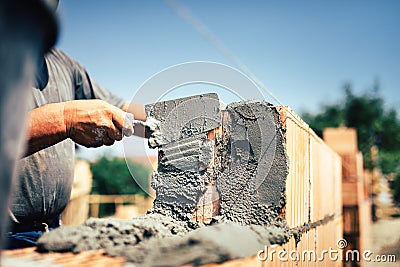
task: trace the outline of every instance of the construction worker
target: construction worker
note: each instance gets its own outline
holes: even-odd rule
[[[40,0],[1,0],[0,5],[0,109],[0,123],[1,127],[0,138],[0,249],[2,248],[8,214],[7,210],[11,188],[15,180],[15,162],[21,157],[24,140],[24,124],[27,112],[26,107],[29,92],[33,83],[37,58],[43,57],[43,53],[53,46],[58,36],[58,26],[57,19],[53,11],[46,1]]]
[[[7,235],[7,248],[11,249],[32,246],[45,230],[58,227],[60,223],[60,215],[69,201],[73,180],[75,143],[88,147],[98,147],[104,145],[110,145],[122,139],[123,133],[125,112],[133,113],[135,118],[139,120],[145,120],[144,106],[140,104],[130,104],[98,85],[81,65],[58,49],[53,49],[42,58],[35,85],[30,92],[27,135],[26,140],[28,145],[25,155],[18,163],[18,172],[19,184],[12,194],[12,203],[10,207],[10,230]]]

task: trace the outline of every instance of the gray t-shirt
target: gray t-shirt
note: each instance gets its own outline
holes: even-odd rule
[[[74,168],[74,160],[75,146],[73,140],[67,139],[52,146],[26,157],[19,161],[18,167],[19,185],[13,193],[13,201],[11,207],[11,217],[15,217],[20,223],[29,223],[34,220],[41,221],[49,219],[53,219],[61,213],[65,208],[68,202],[72,188]],[[32,89],[31,100],[29,104],[29,110],[51,103],[55,103],[81,99],[102,99],[113,105],[120,107],[124,104],[124,100],[112,94],[108,91],[96,84],[94,80],[90,78],[85,69],[75,61],[59,50],[53,49],[46,55],[41,74],[49,74],[44,80],[42,75],[37,81],[36,86]]]

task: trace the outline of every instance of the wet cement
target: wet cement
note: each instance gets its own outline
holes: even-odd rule
[[[207,185],[210,181],[209,172],[203,171],[213,157],[222,159],[213,165],[212,178],[216,180],[217,188],[220,198],[220,216],[214,218],[219,221],[230,221],[245,225],[255,224],[260,225],[276,225],[285,228],[286,222],[279,216],[285,204],[285,196],[284,192],[286,179],[288,172],[287,156],[285,151],[281,126],[279,119],[279,113],[266,102],[260,101],[243,101],[227,105],[223,122],[224,133],[216,139],[214,144],[208,143],[206,134],[200,134],[161,146],[159,150],[160,159],[158,170],[153,174],[152,186],[155,190],[157,196],[154,202],[154,207],[150,212],[159,213],[170,216],[178,220],[191,220],[195,212],[199,198],[205,191]],[[162,118],[156,112],[152,114]]]
[[[153,175],[151,185],[156,192],[156,198],[153,203],[153,208],[148,212],[162,214],[180,220],[191,222],[199,199],[204,193],[207,185],[210,181],[210,178],[206,171],[214,156],[214,144],[210,142],[207,137],[207,132],[221,126],[221,116],[219,100],[217,94],[205,94],[203,95],[193,96],[154,104],[146,106],[146,113],[148,117],[152,117],[160,121],[159,126],[160,130],[156,131],[156,135],[151,135],[149,139],[150,147],[159,147],[159,160],[158,169]]]
[[[212,160],[214,151],[214,146],[207,138],[207,134],[199,134],[177,142],[170,143],[159,148],[159,162],[157,171],[153,173],[151,185],[156,192],[156,198],[153,203],[153,208],[148,212],[166,215],[178,220],[186,221],[190,225],[199,200],[204,193],[210,181],[210,176],[205,170]]]
[[[152,117],[147,117],[146,121],[144,122],[138,121],[134,121],[134,123],[141,125],[144,129],[144,136],[150,137],[148,139],[148,145],[151,149],[152,148],[159,146],[158,142],[162,137],[162,133],[160,129],[160,126],[161,122],[156,119]]]
[[[220,105],[218,95],[214,93],[209,93],[177,99],[150,104],[145,106],[146,114],[148,118],[153,118],[159,121],[157,135],[150,136],[149,140],[149,144],[152,148],[157,147],[189,137],[203,133],[205,133],[218,127],[221,123]]]
[[[304,223],[303,225],[290,229],[289,234],[294,237],[296,246],[299,243],[302,236],[302,235],[312,229],[316,228],[329,222],[336,218],[339,215],[337,214],[332,214],[324,217],[323,219],[313,222]]]
[[[242,226],[231,223],[222,223],[214,225],[200,228],[189,233],[183,237],[173,237],[162,239],[152,239],[142,243],[140,247],[131,247],[126,249],[118,248],[113,251],[108,251],[112,255],[118,255],[126,257],[130,261],[134,262],[138,266],[178,266],[186,264],[191,264],[196,266],[211,263],[221,263],[228,260],[247,257],[255,254],[258,250],[262,249],[265,245],[280,244],[287,242],[289,238],[288,232],[283,229],[275,227],[247,226]]]
[[[116,247],[125,247],[134,246],[144,240],[152,238],[163,238],[173,236],[181,236],[189,232],[192,228],[188,227],[187,223],[183,221],[175,221],[170,217],[157,214],[146,214],[130,220],[116,219],[106,219],[90,218],[82,226],[67,226],[61,227],[45,234],[38,240],[37,246],[37,250],[41,252],[52,251],[72,251],[76,253],[89,250],[105,249],[107,250]]]
[[[298,241],[303,233],[329,220],[307,224],[291,230],[280,215],[285,204],[285,184],[288,171],[288,161],[284,145],[283,131],[279,119],[279,114],[268,102],[258,101],[243,101],[228,105],[219,124],[223,124],[224,132],[211,143],[206,134],[202,132],[183,137],[181,130],[170,128],[173,133],[168,138],[179,137],[178,140],[165,142],[156,136],[153,144],[159,147],[159,168],[153,175],[152,186],[156,192],[156,198],[149,214],[129,220],[105,219],[89,219],[84,225],[76,227],[63,227],[46,234],[39,239],[38,251],[71,251],[78,252],[86,250],[104,249],[108,255],[123,256],[139,266],[178,266],[184,264],[198,265],[251,256],[266,245],[286,243],[292,235]],[[197,202],[213,179],[216,183],[220,198],[219,215],[207,226],[193,222],[193,216]],[[165,122],[168,115],[166,111],[172,109],[175,104],[166,108],[161,106],[148,113],[157,120]],[[183,126],[178,123],[175,127]],[[157,133],[164,133],[162,129]]]
[[[229,114],[228,119],[224,120],[224,134],[218,144],[222,159],[217,180],[217,186],[220,196],[220,219],[234,222],[244,225],[254,224],[259,225],[276,225],[282,227],[286,227],[286,222],[279,216],[285,204],[285,185],[288,172],[288,159],[285,149],[281,126],[279,119],[279,113],[265,101],[242,101],[228,105],[226,110]]]

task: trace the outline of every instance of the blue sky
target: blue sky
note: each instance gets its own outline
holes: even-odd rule
[[[298,114],[304,110],[317,111],[321,103],[336,102],[342,95],[341,85],[346,81],[352,82],[356,91],[363,91],[372,85],[375,79],[380,79],[381,93],[391,107],[400,107],[399,87],[400,80],[400,1],[356,1],[178,1],[184,6],[212,32],[283,104],[291,106]],[[58,46],[80,62],[99,83],[129,101],[141,84],[153,75],[170,66],[190,61],[213,61],[236,67],[233,63],[197,32],[163,1],[91,1],[61,0],[59,10],[62,28]],[[229,96],[225,101],[230,102]]]

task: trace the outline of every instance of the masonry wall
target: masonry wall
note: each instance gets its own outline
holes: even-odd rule
[[[281,121],[286,131],[285,136],[287,153],[289,158],[289,173],[286,183],[286,192],[287,200],[285,217],[290,227],[295,228],[306,224],[323,220],[328,217],[334,217],[323,224],[310,230],[303,234],[296,246],[293,236],[289,243],[275,250],[284,249],[288,251],[297,251],[301,256],[304,250],[311,250],[315,251],[317,256],[321,255],[322,251],[329,248],[338,249],[337,245],[337,241],[341,239],[343,226],[342,221],[342,189],[341,182],[342,178],[341,169],[341,161],[340,156],[324,143],[322,139],[317,136],[307,124],[288,107],[278,107],[281,117]],[[332,261],[327,257],[322,261],[304,261],[283,263],[278,261],[270,262],[264,266],[342,266],[341,260]]]
[[[347,249],[357,250],[361,252],[372,248],[370,235],[371,227],[371,200],[370,198],[367,178],[364,174],[362,153],[358,151],[357,144],[357,134],[355,129],[342,127],[340,128],[329,128],[324,130],[323,135],[326,143],[339,153],[342,159],[342,171],[343,177],[342,181],[343,193],[343,222],[344,226],[343,233],[344,238],[348,241]],[[366,262],[361,261],[360,263],[352,262],[345,262],[343,266],[369,266]]]
[[[286,182],[286,205],[281,215],[285,218],[292,229],[300,229],[312,223],[326,221],[317,227],[312,227],[307,231],[303,232],[297,243],[294,236],[286,244],[269,248],[268,253],[275,255],[273,260],[259,261],[257,256],[228,262],[219,266],[255,266],[259,267],[268,266],[342,266],[342,261],[339,259],[335,261],[331,260],[325,255],[324,259],[319,260],[323,250],[334,249],[340,250],[337,245],[338,240],[343,239],[342,198],[342,166],[340,156],[324,143],[322,139],[317,136],[307,124],[288,107],[277,107],[284,132],[284,140],[289,162],[289,172]],[[283,250],[301,255],[306,251],[315,251],[317,260],[291,261],[287,254],[288,262],[277,261],[277,253]]]

